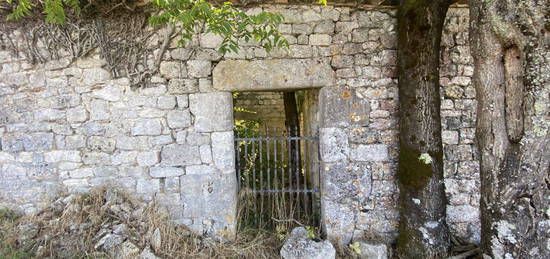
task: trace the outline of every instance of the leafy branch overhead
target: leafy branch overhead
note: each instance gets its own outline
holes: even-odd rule
[[[157,12],[149,17],[149,24],[154,25],[174,25],[180,31],[180,45],[184,44],[192,39],[193,35],[202,32],[212,33],[221,36],[223,40],[219,49],[220,53],[235,52],[239,51],[239,43],[255,41],[268,51],[279,48],[288,46],[288,42],[279,31],[277,27],[283,22],[283,15],[265,12],[254,15],[250,15],[234,6],[229,1],[222,4],[211,3],[203,0],[155,0],[151,3]],[[7,20],[17,20],[31,15],[34,8],[41,10],[45,14],[44,22],[55,24],[62,24],[66,22],[67,9],[78,15],[82,12],[79,0],[47,0],[43,1],[33,0],[5,0],[8,4],[12,5],[11,13],[6,16]]]

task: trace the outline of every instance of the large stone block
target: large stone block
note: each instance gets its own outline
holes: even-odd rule
[[[326,87],[321,89],[319,94],[320,104],[320,115],[321,125],[324,127],[346,127],[352,125],[365,126],[369,124],[370,103],[369,96],[361,96],[360,91],[353,89],[334,87]]]
[[[336,203],[326,198],[321,200],[322,202],[323,228],[324,229],[328,239],[336,243],[343,244],[348,244],[351,240],[353,233],[355,229],[355,215],[356,213],[353,208],[344,204]]]
[[[196,165],[201,164],[199,149],[197,146],[189,146],[176,144],[172,144],[164,147],[161,152],[161,166],[173,166]]]
[[[232,130],[233,126],[233,110],[232,97],[231,93],[225,92],[220,92],[216,93],[207,93],[193,94],[189,96],[190,108],[191,112],[195,117],[195,130],[199,132],[225,131]]]
[[[184,175],[180,177],[181,195],[184,205],[184,212],[187,217],[203,218],[216,217],[220,216],[228,221],[234,221],[236,215],[237,187],[235,175],[229,174],[194,174],[190,175]]]
[[[349,146],[347,134],[346,134],[344,129],[336,128],[320,128],[320,150],[321,160],[324,162],[336,162],[346,160],[349,154]]]
[[[242,60],[226,60],[222,61],[214,68],[213,75],[213,86],[215,89],[229,91],[252,91],[267,90],[272,91],[277,90],[306,88],[330,86],[334,84],[335,80],[335,74],[330,65],[319,59],[275,59],[271,60],[256,60],[252,61]]]
[[[233,131],[228,131],[226,132],[216,132],[212,133],[212,152],[214,165],[220,170],[225,173],[229,173],[235,171],[235,158],[234,139],[234,135]]]

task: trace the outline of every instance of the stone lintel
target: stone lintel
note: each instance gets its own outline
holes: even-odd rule
[[[292,90],[311,88],[317,88],[334,85],[335,79],[335,73],[329,64],[320,59],[273,59],[271,60],[226,60],[222,61],[214,68],[213,75],[213,87],[218,90],[225,91],[269,91]]]

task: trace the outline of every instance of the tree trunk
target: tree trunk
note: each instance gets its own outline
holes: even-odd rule
[[[549,32],[550,24],[544,19],[549,6],[547,0],[504,0],[498,1],[470,0],[471,23],[470,29],[471,47],[475,68],[473,83],[476,89],[478,105],[477,116],[477,138],[481,161],[481,244],[484,254],[494,258],[550,258],[550,158],[549,123],[550,69]]]
[[[450,243],[449,233],[446,221],[446,200],[443,177],[443,158],[441,132],[439,71],[440,45],[442,29],[449,2],[445,0],[402,0],[398,12],[398,52],[400,121],[400,147],[398,176],[400,192],[400,215],[399,234],[397,242],[397,255],[401,258],[444,258],[447,254]]]

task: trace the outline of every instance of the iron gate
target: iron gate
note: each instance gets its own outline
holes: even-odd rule
[[[318,136],[298,136],[296,129],[289,130],[271,129],[266,128],[263,132],[256,131],[247,133],[246,136],[239,136],[237,131],[235,140],[236,154],[236,162],[239,192],[239,219],[241,227],[253,226],[263,228],[275,227],[278,222],[288,222],[302,225],[319,226],[320,194],[320,188],[318,146]]]

